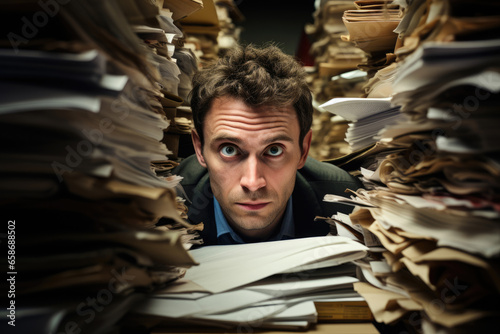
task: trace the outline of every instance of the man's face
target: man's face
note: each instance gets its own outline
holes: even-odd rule
[[[282,108],[266,107],[252,108],[244,104],[241,100],[229,97],[215,99],[204,120],[204,144],[202,148],[197,132],[193,131],[193,141],[199,162],[208,169],[212,190],[219,203],[228,222],[237,233],[252,240],[261,240],[271,235],[281,220],[288,200],[294,188],[297,169],[302,168],[306,160],[311,140],[311,130],[305,137],[302,143],[299,143],[300,128],[293,106]]]

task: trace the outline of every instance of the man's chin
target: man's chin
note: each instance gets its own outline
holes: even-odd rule
[[[271,223],[259,221],[260,222],[245,222],[241,224],[238,224],[238,226],[240,230],[249,231],[258,231],[263,230],[267,228],[271,225]]]
[[[268,239],[273,233],[276,229],[277,225],[275,220],[269,220],[270,216],[269,214],[266,216],[260,215],[250,216],[246,215],[238,217],[239,219],[230,224],[235,231],[242,237],[245,242],[255,242],[264,241]]]
[[[272,233],[272,232],[273,231],[268,229],[269,225],[265,226],[261,225],[257,226],[254,226],[243,228],[239,231],[240,236],[247,242],[252,242],[263,241],[267,239]]]

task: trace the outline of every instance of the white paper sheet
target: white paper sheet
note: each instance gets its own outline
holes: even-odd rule
[[[214,293],[226,291],[293,268],[322,261],[336,259],[336,263],[339,264],[362,258],[366,255],[368,248],[345,237],[331,236],[324,236],[260,243],[237,245],[209,246],[191,251],[191,255],[200,265],[189,269],[184,278],[190,280]]]

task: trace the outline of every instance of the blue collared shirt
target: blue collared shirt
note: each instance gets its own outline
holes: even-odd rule
[[[217,234],[217,239],[219,244],[241,244],[245,243],[239,235],[230,227],[222,211],[219,203],[214,196],[214,209]],[[292,197],[287,201],[287,206],[284,213],[279,233],[267,241],[284,240],[294,238],[295,233],[292,204]]]

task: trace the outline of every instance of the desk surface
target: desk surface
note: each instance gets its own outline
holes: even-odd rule
[[[307,331],[303,332],[302,331],[298,332],[294,331],[294,333],[323,334],[339,333],[346,334],[380,334],[372,323],[319,323]],[[202,328],[170,327],[163,327],[152,330],[150,334],[183,334],[187,333],[194,334],[205,334],[210,333],[219,334],[225,334],[238,333],[238,330],[232,330],[212,328]],[[288,333],[285,331],[263,330],[253,329],[251,333],[260,334],[279,334]],[[239,333],[241,333],[240,329]]]

